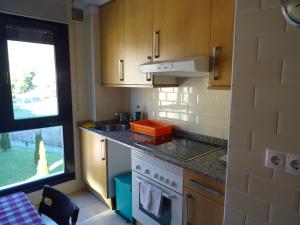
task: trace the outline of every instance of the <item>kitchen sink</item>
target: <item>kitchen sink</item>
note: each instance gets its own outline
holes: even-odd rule
[[[128,124],[109,124],[105,125],[101,125],[96,127],[97,130],[102,131],[110,132],[117,131],[124,131],[129,129],[130,127],[130,125]]]

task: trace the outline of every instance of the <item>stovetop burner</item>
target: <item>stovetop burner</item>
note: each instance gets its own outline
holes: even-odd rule
[[[140,147],[148,148],[152,150],[156,150],[163,154],[173,157],[177,157],[176,158],[187,162],[199,157],[203,156],[207,154],[215,151],[221,148],[220,146],[213,145],[213,144],[196,141],[180,137],[172,137],[174,138],[169,138],[165,139],[165,143],[159,142],[158,144],[154,144],[152,139],[152,141],[149,141],[136,143],[137,146],[142,146]]]

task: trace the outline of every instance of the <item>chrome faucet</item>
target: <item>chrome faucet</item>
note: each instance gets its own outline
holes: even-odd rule
[[[116,118],[117,118],[120,123],[124,123],[125,122],[129,123],[132,121],[128,119],[129,114],[126,112],[118,112],[114,114]]]

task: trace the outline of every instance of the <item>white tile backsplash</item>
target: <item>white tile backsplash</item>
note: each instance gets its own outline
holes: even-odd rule
[[[130,91],[131,101],[131,112],[134,114],[137,105],[140,105],[146,116],[151,119],[163,120],[171,123],[182,129],[192,132],[200,133],[212,136],[228,139],[229,118],[231,91],[223,91],[207,90],[208,80],[207,78],[191,78],[187,79],[183,79],[179,87],[144,89],[135,88]]]

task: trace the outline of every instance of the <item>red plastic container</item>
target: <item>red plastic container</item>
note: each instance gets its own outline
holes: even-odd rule
[[[173,131],[173,125],[171,125],[160,122],[149,120],[142,120],[140,121],[132,122],[131,125],[131,131],[132,131],[148,135],[153,136],[171,135]]]

